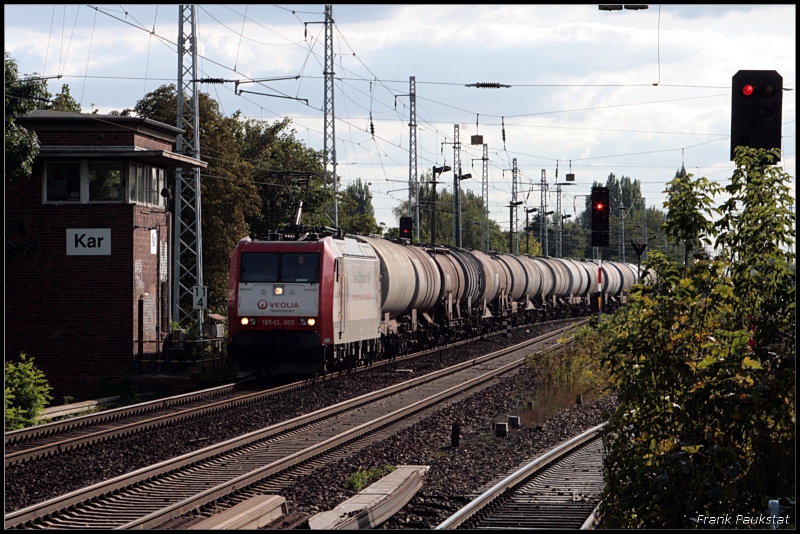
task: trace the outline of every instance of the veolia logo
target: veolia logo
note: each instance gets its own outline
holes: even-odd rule
[[[267,301],[263,300],[260,300],[257,304],[258,308],[262,310],[266,309],[268,305]]]
[[[299,304],[295,302],[296,303],[280,302],[273,302],[269,303],[269,308],[279,308],[283,309],[290,308],[298,308]]]

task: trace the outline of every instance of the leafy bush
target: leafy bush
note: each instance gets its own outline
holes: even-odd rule
[[[683,229],[667,231],[672,240],[686,242],[686,264],[678,266],[659,253],[650,254],[650,266],[658,276],[657,283],[633,290],[627,305],[601,327],[609,339],[603,353],[619,403],[603,439],[608,453],[605,462],[606,487],[602,507],[606,525],[615,528],[686,528],[703,525],[698,516],[722,516],[732,513],[754,516],[765,513],[771,498],[786,503],[795,496],[795,320],[794,221],[788,176],[779,167],[760,164],[769,152],[737,148],[736,169],[726,192],[731,197],[715,211],[722,217],[711,226],[691,215],[708,207],[707,194],[716,190],[704,180],[682,184],[677,201],[670,187],[667,205],[674,221],[684,221]],[[719,255],[712,259],[701,253],[688,257],[694,246],[687,243],[709,243],[714,237]]]
[[[367,470],[359,469],[345,480],[345,488],[351,490],[358,492],[365,488],[370,482],[378,479],[392,471],[397,470],[393,465],[385,464],[378,468],[374,468]]]
[[[47,381],[43,372],[34,365],[33,358],[29,358],[22,352],[18,363],[6,362],[5,367],[5,431],[16,430],[37,424],[39,417],[44,413],[44,409],[52,399],[50,395],[52,388]]]

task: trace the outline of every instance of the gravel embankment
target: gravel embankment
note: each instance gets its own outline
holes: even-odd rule
[[[542,334],[553,329],[541,325],[514,331],[512,338],[497,337],[450,349],[409,362],[387,365],[322,383],[318,387],[283,395],[253,407],[206,416],[171,427],[147,431],[147,433],[89,447],[78,451],[25,465],[14,465],[5,471],[5,511],[8,513],[105,480],[277,423],[408,379],[410,374],[396,372],[397,368],[413,369],[413,376],[417,376],[482,355]],[[449,441],[449,421],[446,433]]]

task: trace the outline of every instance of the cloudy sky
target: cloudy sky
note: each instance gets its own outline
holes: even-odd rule
[[[358,178],[371,183],[378,221],[397,226],[391,209],[408,197],[409,124],[409,76],[416,77],[418,166],[420,175],[434,165],[453,164],[454,125],[459,124],[462,171],[473,175],[463,186],[480,193],[482,146],[469,146],[471,135],[482,134],[489,151],[489,199],[492,218],[507,226],[513,159],[518,163],[521,199],[530,207],[539,207],[538,184],[544,171],[550,189],[548,204],[554,206],[556,171],[559,183],[570,170],[576,177],[576,184],[564,188],[562,203],[567,214],[580,207],[594,180],[604,182],[610,172],[640,180],[648,205],[662,206],[665,185],[680,167],[726,185],[731,173],[730,142],[731,77],[740,69],[777,70],[783,77],[783,169],[796,175],[796,5],[656,6],[644,10],[600,11],[597,6],[377,5],[334,5],[335,102],[338,172],[344,185]],[[21,73],[63,77],[48,83],[52,93],[66,83],[85,112],[97,108],[102,113],[132,107],[145,93],[177,78],[177,5],[5,5],[5,48],[19,64]],[[290,98],[234,93],[234,83],[202,86],[229,115],[240,109],[244,116],[270,121],[289,116],[298,138],[319,151],[323,144],[324,5],[197,5],[201,76],[244,81],[285,76],[290,80],[245,84],[241,88]],[[495,90],[466,87],[477,82],[494,82],[512,86]],[[452,172],[443,175],[452,190]]]

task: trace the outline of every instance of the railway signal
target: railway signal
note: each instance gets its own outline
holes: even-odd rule
[[[411,239],[412,235],[413,223],[413,217],[400,217],[400,238]]]
[[[610,214],[609,189],[606,187],[593,187],[591,194],[592,232],[591,246],[596,247],[605,247],[609,246],[609,220]]]
[[[769,149],[781,148],[782,98],[782,76],[774,70],[740,70],[732,77],[731,136],[730,160],[734,159],[735,147],[740,146]]]

